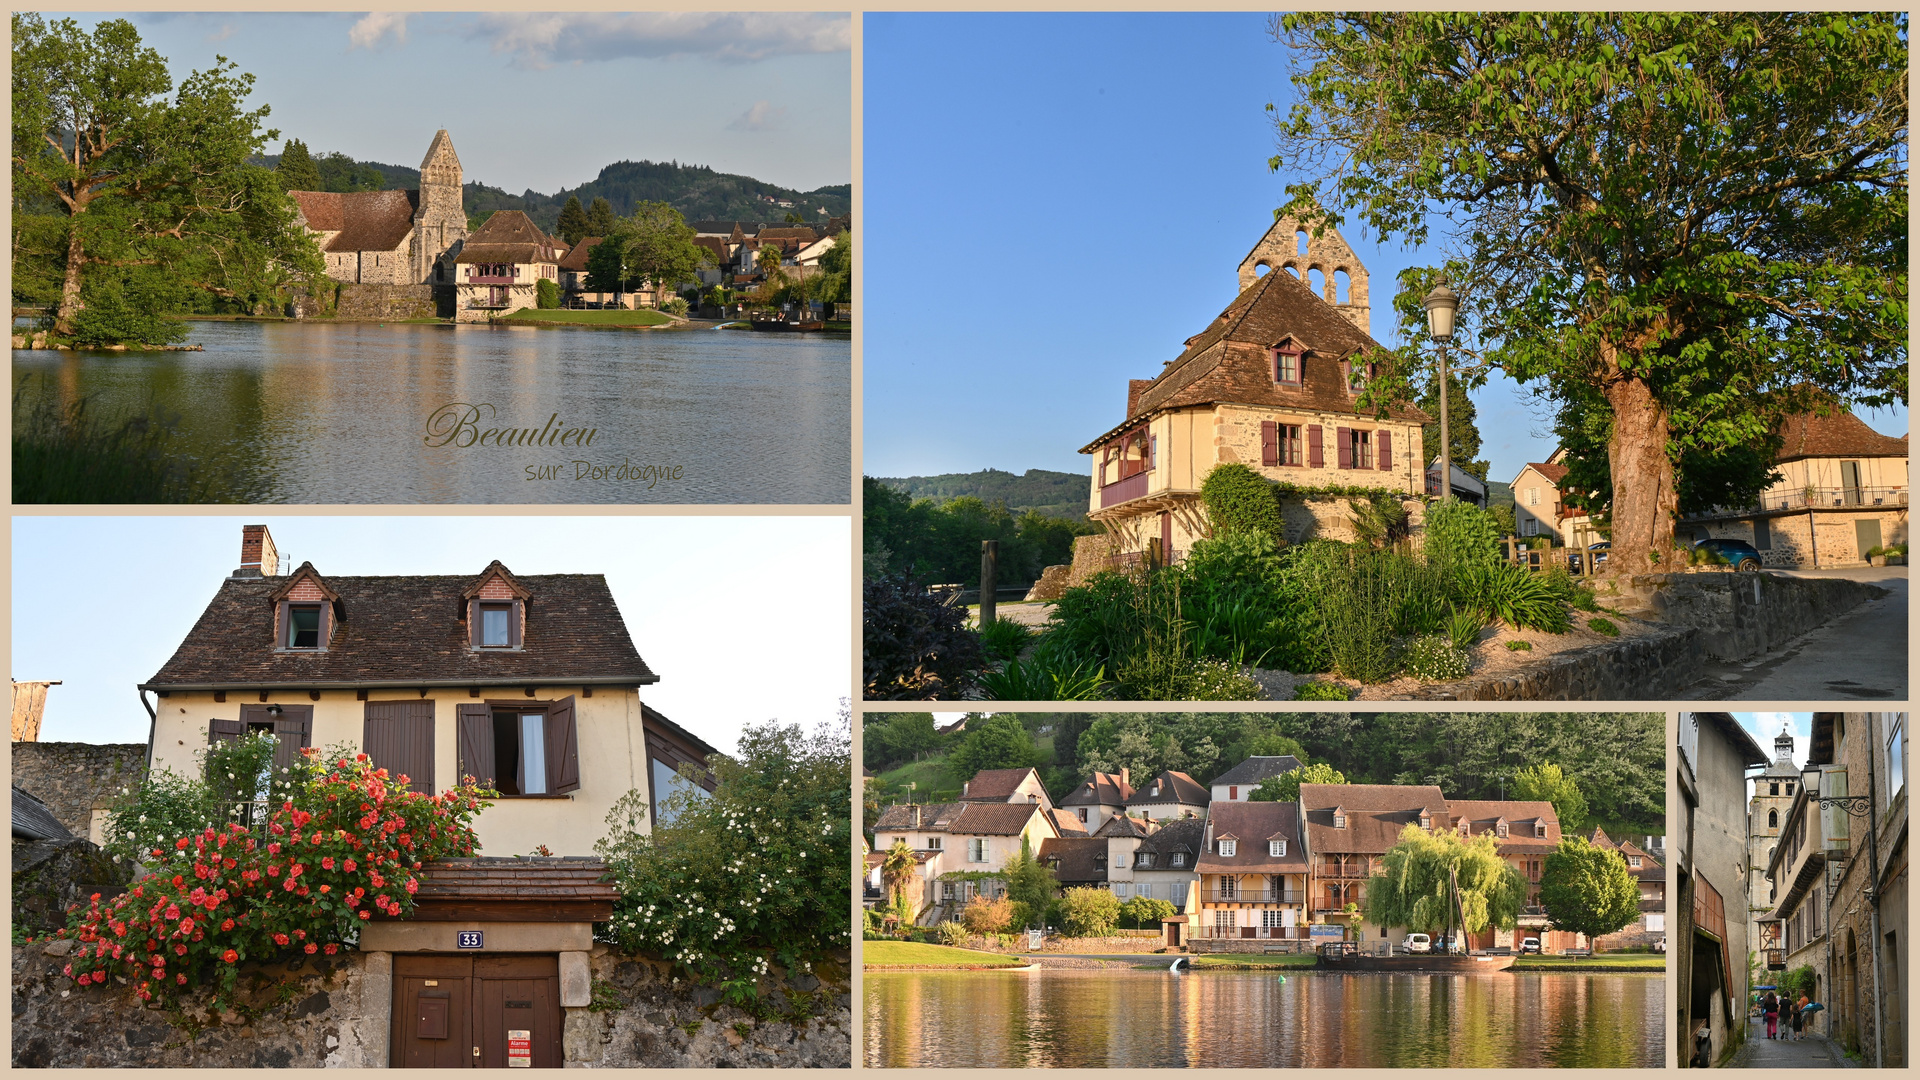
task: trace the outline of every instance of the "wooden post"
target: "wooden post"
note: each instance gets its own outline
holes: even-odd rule
[[[997,540],[982,540],[980,609],[978,626],[983,629],[992,623],[996,617],[996,598]]]

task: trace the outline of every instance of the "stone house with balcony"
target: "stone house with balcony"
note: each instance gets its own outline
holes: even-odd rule
[[[1127,812],[1160,820],[1206,817],[1211,799],[1208,789],[1200,785],[1188,774],[1174,770],[1166,770],[1136,789],[1126,800]]]
[[[1211,784],[1211,798],[1214,803],[1247,801],[1254,790],[1262,781],[1302,769],[1304,765],[1299,759],[1291,755],[1251,757],[1214,778]]]
[[[1843,406],[1834,403],[1826,413],[1811,412],[1787,418],[1777,433],[1782,443],[1773,463],[1781,478],[1762,493],[1754,506],[1715,509],[1684,515],[1675,533],[1695,539],[1722,537],[1745,540],[1759,550],[1766,565],[1793,568],[1833,568],[1865,565],[1869,549],[1908,542],[1908,440],[1877,433]]]
[[[469,235],[464,209],[461,165],[446,129],[437,131],[421,164],[421,183],[418,189],[359,192],[289,191],[297,211],[296,222],[315,236],[329,279],[348,284],[411,285],[447,283],[449,268],[446,262]]]
[[[1168,901],[1181,913],[1189,910],[1189,899],[1200,853],[1205,850],[1206,822],[1200,819],[1156,820],[1121,816],[1109,820],[1098,833],[1108,843],[1108,883],[1117,898],[1123,901],[1136,896]]]
[[[1309,858],[1298,804],[1274,802],[1231,802],[1214,807],[1198,859],[1190,935],[1192,940],[1307,939]]]
[[[1238,297],[1152,379],[1130,380],[1124,420],[1080,449],[1092,459],[1089,518],[1105,526],[1114,557],[1175,561],[1211,528],[1199,495],[1202,480],[1217,464],[1241,462],[1269,479],[1308,488],[1332,485],[1382,488],[1407,494],[1418,526],[1422,491],[1421,432],[1429,417],[1412,406],[1391,408],[1375,416],[1354,403],[1381,362],[1379,345],[1370,337],[1365,269],[1333,228],[1314,238],[1295,221],[1278,221],[1240,264]],[[1289,540],[1346,536],[1348,511],[1343,500],[1310,500],[1285,506]],[[1350,277],[1348,299],[1338,299],[1338,277]]]
[[[482,226],[470,235],[454,258],[455,322],[481,322],[519,310],[537,306],[539,281],[546,280],[560,287],[560,263],[568,253],[567,244],[542,232],[524,212],[515,210],[495,211]]]
[[[1308,886],[1311,916],[1347,926],[1357,941],[1369,940],[1363,916],[1366,883],[1387,851],[1397,843],[1401,833],[1409,824],[1428,829],[1450,827],[1447,803],[1439,788],[1431,785],[1302,784],[1299,804],[1305,843],[1312,856]],[[1404,928],[1376,927],[1374,939],[1402,940]],[[1347,904],[1357,904],[1360,910],[1350,915],[1344,910]]]
[[[1129,770],[1123,768],[1116,774],[1097,772],[1061,800],[1060,808],[1074,815],[1082,826],[1091,834],[1097,834],[1108,821],[1127,812],[1127,800],[1135,794],[1129,782]]]
[[[1562,840],[1562,828],[1551,802],[1514,800],[1448,800],[1450,826],[1463,838],[1470,839],[1490,834],[1496,838],[1498,855],[1522,874],[1528,884],[1528,894],[1515,929],[1508,931],[1491,927],[1467,937],[1470,949],[1517,948],[1522,938],[1539,937],[1544,951],[1556,953],[1578,946],[1577,934],[1552,930],[1538,898],[1546,858]]]

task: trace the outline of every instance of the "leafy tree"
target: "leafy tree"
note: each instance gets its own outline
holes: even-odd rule
[[[587,235],[604,237],[611,236],[618,221],[609,201],[603,197],[594,197],[587,212]]]
[[[889,848],[881,863],[882,885],[891,903],[910,890],[913,876],[918,865],[914,852],[904,839],[899,839]]]
[[[1021,849],[1004,864],[1001,875],[1006,884],[1008,898],[1026,909],[1029,918],[1043,917],[1053,903],[1059,887],[1053,870],[1034,856],[1027,841],[1023,838]]]
[[[968,932],[981,936],[1003,932],[1013,920],[1015,904],[1005,897],[993,898],[977,894],[962,911],[960,920]]]
[[[608,238],[589,249],[586,262],[587,268],[586,289],[594,292],[617,293],[623,291],[627,278],[627,269],[624,262],[624,252],[622,246]]]
[[[1029,767],[1038,764],[1038,753],[1031,734],[1023,723],[1013,714],[997,714],[979,723],[969,723],[967,730],[948,757],[948,768],[957,776],[968,780],[982,770]]]
[[[1515,800],[1546,801],[1552,804],[1563,829],[1568,832],[1580,832],[1587,820],[1588,810],[1586,801],[1573,779],[1565,774],[1560,765],[1549,762],[1543,762],[1520,770],[1514,775],[1510,789]]]
[[[1282,506],[1277,486],[1245,464],[1230,462],[1214,466],[1202,480],[1201,493],[1215,535],[1231,532],[1250,532],[1270,537],[1278,548],[1287,544]]]
[[[315,160],[316,170],[321,179],[321,190],[343,193],[384,190],[387,181],[381,171],[371,165],[363,163],[341,152],[335,151],[326,154]]]
[[[821,255],[819,262],[821,276],[818,298],[829,303],[841,303],[850,302],[852,298],[853,239],[852,232],[849,228],[836,234],[834,245]]]
[[[269,298],[289,274],[320,272],[320,255],[304,232],[294,226],[294,210],[275,174],[248,162],[279,132],[259,127],[269,110],[242,108],[255,80],[221,57],[212,68],[191,73],[175,88],[164,61],[125,19],[102,20],[89,32],[68,18],[50,24],[34,13],[13,15],[13,187],[16,203],[14,276],[17,290],[58,295],[54,332],[75,335],[84,309],[97,299],[114,331],[151,344],[177,339],[185,328],[161,323],[154,316],[177,308],[187,289],[203,290],[251,310]],[[96,323],[95,338],[108,328]]]
[[[588,217],[577,196],[569,197],[558,219],[556,234],[570,246],[577,245],[580,240],[590,235]]]
[[[290,138],[285,144],[276,167],[283,189],[290,191],[324,191],[319,171],[304,141]]]
[[[1144,929],[1150,924],[1158,924],[1178,913],[1172,902],[1155,898],[1135,896],[1120,905],[1122,915],[1135,929]]]
[[[1470,934],[1491,926],[1508,930],[1515,925],[1528,889],[1525,877],[1497,854],[1497,841],[1489,834],[1466,839],[1451,831],[1429,832],[1411,824],[1404,828],[1397,843],[1381,858],[1381,870],[1368,881],[1363,899],[1366,922],[1429,933],[1456,928]],[[1458,886],[1458,909],[1454,902],[1454,884]]]
[[[1566,837],[1545,858],[1539,895],[1541,904],[1555,928],[1586,935],[1589,940],[1616,932],[1635,920],[1639,914],[1639,890],[1623,859],[1617,852],[1593,846],[1584,837]]]
[[[617,248],[628,275],[662,290],[692,279],[709,260],[708,251],[694,243],[696,231],[685,223],[680,212],[663,202],[643,202],[637,206],[633,214],[617,223],[612,233],[589,253],[589,270],[591,275],[592,257],[605,248]]]
[[[898,764],[920,758],[938,748],[944,741],[937,731],[931,713],[907,713],[889,714],[869,713],[863,726],[863,756],[868,769],[883,770]]]
[[[1462,371],[1469,389],[1496,367],[1522,383],[1544,379],[1546,395],[1597,394],[1610,416],[1612,572],[1638,573],[1670,547],[1680,488],[1674,465],[1690,448],[1758,444],[1782,416],[1821,395],[1878,405],[1906,399],[1907,16],[1903,13],[1527,13],[1301,13],[1276,19],[1273,34],[1296,52],[1296,103],[1275,118],[1279,152],[1270,164],[1299,172],[1283,212],[1337,225],[1349,211],[1382,237],[1425,244],[1437,209],[1451,225],[1456,258],[1426,274],[1450,278],[1462,297],[1461,341],[1479,343],[1485,363]],[[1395,302],[1410,345],[1368,391],[1369,405],[1403,396],[1428,347],[1416,274]]]
[[[1322,784],[1344,784],[1348,782],[1341,772],[1324,763],[1315,763],[1278,776],[1268,777],[1256,785],[1248,797],[1248,801],[1267,802],[1297,802],[1300,796],[1300,788],[1303,783]]]
[[[536,307],[540,309],[556,309],[560,307],[560,290],[558,284],[550,279],[543,278],[536,281]]]
[[[1064,933],[1073,937],[1094,937],[1107,935],[1116,925],[1120,916],[1120,902],[1109,890],[1090,886],[1070,888],[1063,891],[1060,901],[1061,927]]]

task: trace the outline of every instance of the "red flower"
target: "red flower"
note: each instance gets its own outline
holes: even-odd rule
[[[177,984],[182,985],[186,985],[187,978],[185,973],[180,973],[176,975]]]
[[[186,944],[176,944],[174,948],[176,955],[185,956],[188,950]]]
[[[324,948],[325,955],[333,955],[337,953],[339,947],[337,943],[329,943]]]
[[[371,918],[371,913],[363,909],[358,912],[359,918],[366,920]]]
[[[176,843],[176,850],[185,850],[189,844],[189,840],[183,836]]]
[[[237,952],[232,949],[227,949],[222,956],[223,961],[230,964],[236,962],[238,958]]]
[[[233,930],[235,925],[234,921],[230,918],[223,921],[221,928],[223,932]]]
[[[346,872],[351,873],[355,872],[356,868],[356,864],[355,860],[349,858],[344,861],[343,867]]]
[[[316,953],[318,950],[318,946],[313,943],[307,943],[304,947],[305,953],[310,955]]]
[[[322,858],[321,862],[322,868],[330,871],[334,869],[334,859],[330,856]]]
[[[288,935],[284,933],[278,933],[273,936],[273,940],[278,944],[282,946],[287,946],[290,942]]]

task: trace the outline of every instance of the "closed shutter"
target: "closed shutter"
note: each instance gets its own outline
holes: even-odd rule
[[[1391,434],[1388,430],[1382,429],[1376,432],[1377,442],[1378,466],[1381,471],[1388,471],[1392,470]]]
[[[1278,445],[1276,423],[1271,421],[1261,421],[1262,464],[1271,466],[1278,464]]]
[[[274,608],[274,648],[285,648],[290,642],[290,632],[288,628],[288,601],[279,601]]]
[[[462,778],[472,777],[483,787],[494,788],[496,774],[491,713],[489,707],[483,704],[459,704],[457,713],[459,770]]]
[[[545,724],[545,741],[548,793],[561,794],[580,789],[580,778],[574,696],[569,696],[549,708]]]
[[[527,607],[523,601],[515,600],[511,605],[509,613],[509,645],[514,648],[519,648],[522,643],[522,637],[523,625]]]
[[[432,700],[404,700],[400,701],[370,701],[366,704],[363,747],[375,768],[385,768],[391,777],[407,776],[410,790],[429,795],[433,794],[434,706]]]
[[[1150,435],[1148,443],[1149,458],[1148,459],[1148,465],[1150,469],[1157,468],[1157,435]]]
[[[1338,469],[1350,469],[1354,468],[1352,440],[1352,429],[1339,426],[1336,430],[1336,443],[1338,458]]]
[[[1323,431],[1322,425],[1316,425],[1307,426],[1309,458],[1309,465],[1313,468],[1324,468]]]
[[[209,745],[223,741],[229,741],[237,739],[246,733],[247,729],[244,722],[233,720],[214,719],[210,721],[209,734]]]
[[[469,645],[473,648],[479,648],[482,640],[481,631],[480,602],[476,599],[469,601],[467,608],[467,619],[469,630]]]
[[[1766,551],[1771,549],[1769,520],[1757,517],[1754,521],[1754,545],[1757,550]]]

